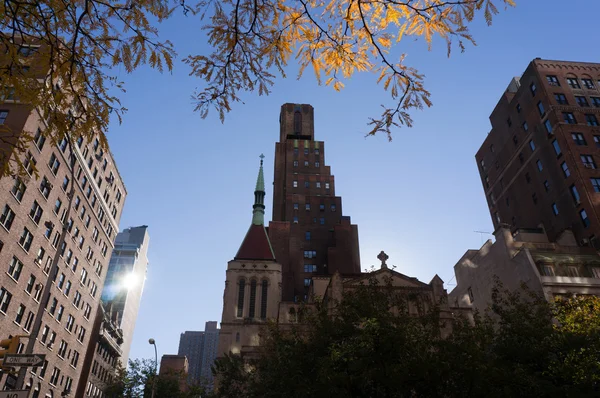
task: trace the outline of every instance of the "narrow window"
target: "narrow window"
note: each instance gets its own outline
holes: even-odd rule
[[[261,302],[261,316],[260,314],[261,319],[266,319],[267,315],[267,309],[268,289],[268,281],[263,279],[262,283]]]
[[[254,318],[255,312],[255,304],[257,283],[256,280],[252,280],[251,283],[250,297],[249,310],[249,318]]]
[[[301,134],[302,120],[302,116],[300,112],[295,112],[294,115],[294,130],[295,134]]]
[[[243,315],[244,298],[245,288],[245,280],[243,279],[242,278],[239,282],[238,302],[237,317],[242,317]]]

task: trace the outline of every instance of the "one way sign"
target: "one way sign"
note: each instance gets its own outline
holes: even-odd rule
[[[4,358],[3,365],[11,367],[34,367],[43,366],[45,358],[45,354],[7,354]]]

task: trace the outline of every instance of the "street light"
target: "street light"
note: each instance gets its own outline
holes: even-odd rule
[[[151,398],[155,397],[156,382],[157,376],[157,349],[155,340],[152,338],[148,339],[149,344],[150,344],[154,346],[155,354],[155,362],[154,375],[152,385]]]

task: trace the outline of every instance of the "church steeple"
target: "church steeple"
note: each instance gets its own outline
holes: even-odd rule
[[[248,231],[235,257],[236,260],[265,260],[274,261],[275,257],[268,235],[267,231],[264,225],[264,219],[265,207],[264,203],[265,193],[265,188],[263,168],[263,161],[264,155],[260,154],[260,166],[254,194],[255,198],[253,209],[253,213],[252,222]]]
[[[253,207],[253,212],[252,225],[264,225],[264,219],[265,207],[264,203],[265,193],[264,177],[263,170],[263,160],[265,156],[261,154],[260,166],[258,175],[254,194],[255,196],[255,201]]]

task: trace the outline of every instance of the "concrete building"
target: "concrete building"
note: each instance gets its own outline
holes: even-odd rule
[[[341,273],[360,273],[360,260],[358,240],[358,227],[351,223],[350,217],[343,215],[341,197],[335,195],[335,180],[330,168],[325,163],[325,142],[315,140],[314,111],[312,105],[287,103],[282,105],[280,113],[280,138],[275,147],[273,206],[272,220],[269,224],[268,231],[270,240],[275,256],[282,267],[283,277],[282,295],[285,301],[306,299],[312,275],[331,275],[337,271]]]
[[[506,226],[501,226],[495,231],[496,241],[489,240],[478,250],[468,250],[454,267],[457,285],[448,296],[452,305],[458,307],[473,307],[483,312],[491,301],[491,296],[496,276],[506,288],[512,290],[518,290],[523,282],[531,289],[543,295],[550,301],[555,297],[574,294],[581,295],[600,295],[600,255],[594,247],[580,247],[572,231],[566,230],[553,242],[542,229],[519,229],[513,232]]]
[[[161,358],[159,376],[164,379],[172,378],[178,380],[179,382],[180,391],[185,392],[188,388],[186,380],[188,376],[189,366],[187,358],[185,356],[173,355],[163,355]]]
[[[32,389],[32,397],[74,395],[82,376],[82,366],[100,303],[100,297],[119,221],[127,192],[111,153],[101,149],[98,138],[88,142],[80,137],[72,149],[64,138],[55,145],[41,134],[46,125],[37,112],[17,99],[5,99],[0,105],[0,123],[3,128],[9,128],[18,141],[23,131],[29,132],[35,139],[27,145],[25,153],[15,151],[3,144],[2,163],[19,158],[25,165],[28,175],[14,178],[0,177],[0,263],[4,267],[0,275],[0,329],[2,336],[31,334],[39,325],[39,333],[33,347],[34,353],[46,354],[46,362],[42,368],[28,368],[23,386]],[[68,194],[74,183],[73,203],[70,209]],[[6,385],[7,375],[1,375],[0,386]],[[64,222],[67,233],[62,234]]]
[[[213,384],[213,377],[211,368],[217,355],[218,342],[219,338],[219,330],[217,326],[218,322],[214,321],[206,322],[204,331],[187,331],[181,334],[178,352],[178,356],[185,356],[188,360],[189,367],[188,378],[189,385],[202,384],[211,387]]]
[[[597,166],[600,159],[600,64],[545,60],[537,58],[530,63],[522,76],[513,78],[490,116],[492,128],[476,155],[479,170],[495,228],[507,223],[514,231],[518,228],[537,228],[543,225],[550,241],[554,242],[567,229],[571,229],[579,245],[593,245],[599,249],[600,225],[600,171]]]
[[[105,387],[113,382],[115,378],[117,369],[122,355],[123,332],[119,327],[117,323],[117,314],[111,312],[111,308],[106,308],[102,302],[99,305],[98,314],[91,333],[90,341],[84,361],[82,365],[82,374],[76,394],[77,397],[101,397]]]
[[[116,321],[123,334],[122,355],[120,359],[123,365],[127,365],[136,322],[146,277],[148,262],[148,251],[149,241],[148,226],[143,226],[127,228],[116,236],[114,249],[110,261],[106,276],[106,280],[102,294],[102,300],[106,307],[109,307],[116,317]]]

